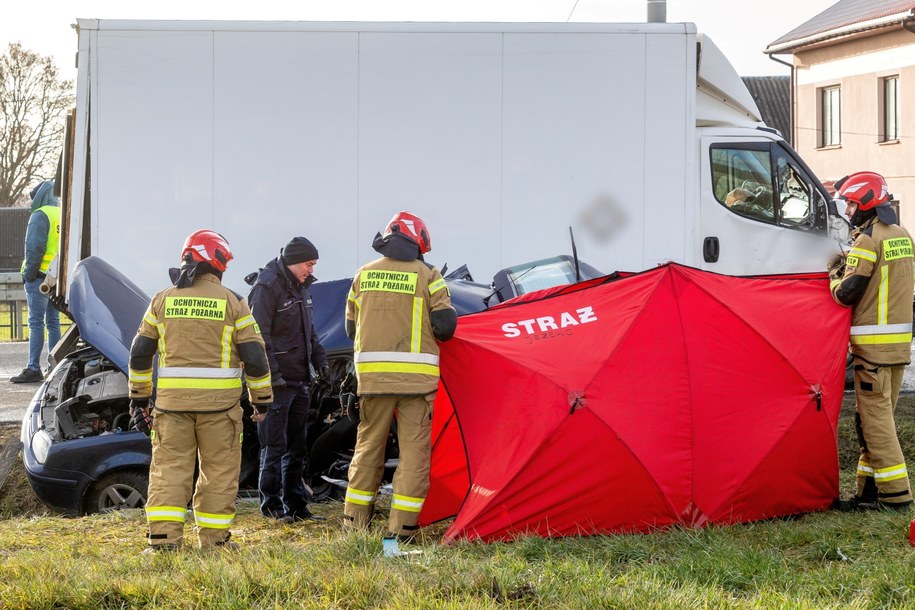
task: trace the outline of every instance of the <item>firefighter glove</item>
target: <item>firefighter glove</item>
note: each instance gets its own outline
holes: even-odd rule
[[[139,431],[143,432],[146,436],[150,436],[152,424],[148,411],[149,399],[135,399],[130,401],[129,411],[131,415],[131,427]]]
[[[253,405],[254,411],[250,419],[256,423],[263,421],[266,417],[269,411],[274,407],[274,403],[268,402],[262,403],[257,403]]]
[[[831,278],[835,279],[833,276],[839,273],[846,264],[846,258],[844,254],[839,253],[835,253],[828,259],[826,268]]]

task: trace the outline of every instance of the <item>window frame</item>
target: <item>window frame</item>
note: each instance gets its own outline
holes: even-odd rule
[[[827,148],[841,146],[842,141],[841,122],[841,86],[837,84],[816,89],[818,94],[817,116],[818,148]]]
[[[879,98],[879,108],[880,142],[898,142],[900,137],[900,129],[899,124],[901,115],[900,108],[899,79],[899,73],[880,77]]]

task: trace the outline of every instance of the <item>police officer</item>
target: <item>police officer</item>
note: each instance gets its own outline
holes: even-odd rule
[[[912,300],[914,281],[913,246],[910,234],[898,224],[884,177],[872,172],[858,172],[836,182],[837,201],[846,201],[846,213],[854,227],[854,242],[847,256],[834,255],[828,264],[831,294],[837,303],[853,308],[850,337],[856,397],[856,424],[861,448],[857,471],[856,497],[840,506],[844,509],[904,508],[913,504],[907,469],[895,427],[894,413],[903,379],[903,372],[910,359],[912,332]]]
[[[354,456],[349,469],[344,511],[344,525],[366,529],[371,519],[383,469],[385,445],[396,410],[399,460],[393,482],[393,493],[388,527],[391,535],[407,541],[412,540],[418,529],[417,522],[429,485],[432,405],[439,378],[439,350],[436,340],[445,341],[453,337],[458,319],[450,301],[450,293],[440,272],[422,259],[431,249],[430,233],[422,219],[408,212],[398,212],[372,245],[382,257],[361,267],[355,274],[346,308],[346,332],[354,341],[354,354],[361,408]]]
[[[274,387],[274,404],[264,418],[258,418],[258,435],[261,447],[259,479],[260,510],[264,516],[283,522],[325,519],[311,513],[307,507],[311,495],[303,480],[307,458],[307,419],[309,408],[309,385],[312,367],[321,376],[328,377],[328,366],[325,351],[319,341],[313,323],[313,309],[308,287],[316,280],[312,273],[318,259],[318,250],[306,237],[293,237],[282,250],[279,257],[269,262],[255,277],[250,276],[245,280],[254,283],[247,300],[263,334]]]
[[[198,544],[200,548],[232,546],[229,529],[234,519],[241,458],[242,426],[242,378],[244,374],[250,399],[257,412],[266,412],[272,402],[271,379],[262,337],[247,305],[231,291],[221,285],[222,275],[233,256],[225,239],[211,230],[199,230],[187,237],[181,255],[181,266],[174,285],[154,295],[131,347],[129,371],[132,423],[151,435],[152,449],[147,506],[149,550],[174,550],[182,543],[187,504],[192,497]],[[153,355],[159,353],[154,412],[150,432],[149,401],[152,390]],[[195,491],[192,487],[196,461],[199,456],[199,474]]]

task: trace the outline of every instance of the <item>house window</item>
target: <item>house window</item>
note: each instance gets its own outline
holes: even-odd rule
[[[882,99],[881,110],[881,141],[893,141],[899,139],[899,92],[898,75],[882,78],[882,88],[881,95]]]
[[[820,147],[834,146],[841,145],[840,105],[840,88],[837,86],[820,89]]]

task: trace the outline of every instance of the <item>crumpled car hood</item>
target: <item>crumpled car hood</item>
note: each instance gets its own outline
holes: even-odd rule
[[[125,276],[99,257],[91,256],[78,262],[74,268],[68,289],[68,308],[83,340],[93,346],[121,370],[127,373],[130,347],[150,300],[146,294]]]

